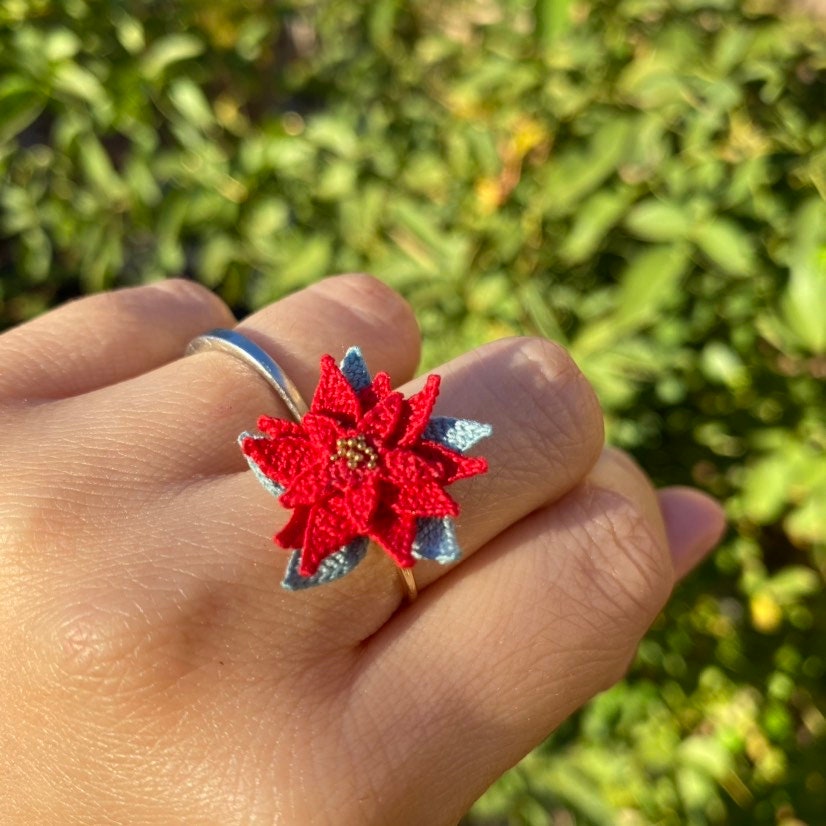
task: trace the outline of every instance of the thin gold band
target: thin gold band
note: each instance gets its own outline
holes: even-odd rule
[[[399,575],[407,601],[411,602],[416,599],[418,592],[414,574],[412,568],[407,568],[397,567],[397,571]]]

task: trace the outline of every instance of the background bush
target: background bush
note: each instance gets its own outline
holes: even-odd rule
[[[0,327],[20,321],[71,295],[183,273],[214,288],[241,313],[333,271],[373,271],[409,296],[426,335],[425,367],[502,334],[539,333],[567,344],[602,396],[612,440],[633,451],[659,483],[695,483],[726,499],[733,529],[719,554],[684,584],[643,644],[628,680],[598,698],[495,786],[468,817],[471,824],[822,824],[826,815],[826,597],[826,431],[823,381],[826,375],[826,27],[763,1],[709,0],[479,0],[290,2],[187,0],[2,0],[0,9]]]

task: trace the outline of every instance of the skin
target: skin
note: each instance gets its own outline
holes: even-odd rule
[[[454,824],[483,790],[589,698],[621,678],[640,639],[677,583],[718,542],[724,523],[720,506],[699,492],[677,487],[658,492],[628,456],[603,446],[602,416],[594,393],[564,349],[541,339],[515,338],[487,344],[441,367],[442,389],[436,412],[492,422],[495,434],[475,451],[490,461],[490,473],[450,487],[463,509],[457,524],[465,558],[457,565],[417,564],[420,599],[407,605],[391,561],[377,549],[348,577],[308,592],[288,593],[279,587],[287,556],[270,539],[288,517],[248,472],[234,439],[263,413],[287,417],[274,393],[244,365],[220,352],[180,358],[187,341],[204,330],[237,323],[220,300],[193,283],[174,281],[80,299],[0,336],[0,788],[0,822],[7,824],[338,824]],[[407,396],[418,388],[419,332],[411,310],[400,296],[367,275],[329,278],[246,318],[237,328],[269,350],[310,399],[321,352],[340,357],[348,345],[359,343],[373,372],[385,369]]]

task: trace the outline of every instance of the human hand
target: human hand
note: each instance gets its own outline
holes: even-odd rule
[[[220,352],[180,358],[189,339],[211,328],[236,324],[219,300],[192,282],[170,282],[82,299],[0,336],[0,634],[0,821],[4,824],[319,824],[453,824],[487,786],[586,700],[621,677],[641,637],[682,575],[714,546],[724,525],[718,504],[687,488],[656,491],[626,455],[603,447],[602,416],[590,386],[561,347],[538,339],[508,339],[483,346],[438,369],[443,378],[437,411],[493,423],[494,436],[483,444],[491,472],[450,488],[463,507],[458,523],[464,559],[454,567],[418,563],[419,600],[406,605],[391,561],[375,550],[345,579],[294,594],[278,587],[288,554],[272,545],[272,531],[287,518],[249,471],[234,439],[263,413],[288,417],[276,395],[249,368]],[[372,370],[387,370],[406,395],[415,391],[420,336],[410,309],[396,293],[368,276],[343,276],[326,280],[250,316],[238,328],[276,357],[307,399],[316,383],[319,355],[359,344]]]

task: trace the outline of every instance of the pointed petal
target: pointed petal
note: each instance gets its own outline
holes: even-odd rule
[[[254,463],[264,475],[282,486],[287,486],[308,467],[312,466],[318,462],[318,450],[305,438],[299,438],[290,436],[273,439],[266,437],[258,437],[242,434],[239,440],[242,451],[250,463]]]
[[[393,392],[387,396],[365,414],[359,426],[359,432],[382,441],[388,437],[395,429],[402,411],[403,399],[401,393]]]
[[[343,497],[338,496],[330,498],[315,505],[311,511],[299,568],[300,574],[305,577],[311,576],[315,573],[323,559],[331,555],[356,538],[357,532],[349,517]]]
[[[421,518],[417,520],[417,531],[413,546],[413,554],[416,558],[429,559],[444,565],[458,560],[461,555],[455,532],[455,524],[453,519],[449,517],[443,518]]]
[[[440,467],[442,471],[438,474],[445,484],[450,484],[461,479],[485,473],[488,469],[488,461],[481,457],[468,457],[458,453],[435,442],[423,442],[415,447],[416,454],[430,465]]]
[[[336,441],[344,432],[340,425],[333,419],[328,416],[316,413],[307,413],[302,419],[302,425],[309,439],[323,451],[329,453],[336,452]]]
[[[435,481],[419,481],[416,485],[396,489],[394,496],[388,498],[388,502],[397,513],[403,513],[415,516],[427,516],[434,517],[455,516],[459,515],[459,506],[447,492]]]
[[[297,549],[303,547],[311,508],[306,506],[299,506],[293,511],[289,520],[285,526],[275,535],[274,540],[280,547],[287,549]]]
[[[435,416],[430,419],[423,433],[423,438],[437,442],[457,452],[465,452],[482,439],[491,435],[493,428],[489,425],[470,420]]]
[[[417,484],[421,480],[441,478],[444,474],[442,464],[438,462],[429,462],[426,458],[419,456],[417,452],[409,449],[395,449],[384,452],[383,462],[388,479],[398,486],[403,487]]]
[[[439,390],[440,378],[436,373],[428,376],[425,387],[404,402],[400,431],[401,435],[397,442],[398,446],[407,446],[412,444],[420,438],[430,418]]]
[[[389,376],[386,372],[381,372],[376,375],[371,384],[360,391],[359,395],[362,405],[362,410],[369,410],[382,400],[392,392],[392,388]]]
[[[260,431],[268,436],[275,438],[286,436],[302,437],[304,434],[303,428],[300,424],[282,419],[266,416],[260,416],[257,422],[257,426]]]
[[[357,393],[371,384],[371,377],[365,361],[359,348],[354,346],[349,348],[340,364],[340,370],[350,385]]]
[[[308,577],[302,576],[299,571],[301,555],[299,551],[294,552],[290,557],[282,586],[288,590],[300,590],[334,581],[353,570],[366,555],[368,547],[368,540],[364,537],[358,537],[340,550],[322,560],[314,574]]]
[[[354,391],[331,356],[323,355],[321,361],[321,368],[319,382],[314,395],[310,409],[314,413],[322,413],[353,424],[360,418],[360,404]]]
[[[284,486],[269,478],[261,469],[253,458],[245,453],[245,457],[251,470],[257,479],[265,489],[271,494],[277,497],[281,495],[284,491]],[[245,431],[239,436],[238,441],[243,451],[243,441],[249,440],[267,441],[266,437],[256,436]]]
[[[415,561],[412,555],[412,546],[415,535],[416,521],[414,517],[405,515],[398,515],[385,507],[374,521],[369,536],[378,543],[400,567],[411,567]]]
[[[378,502],[381,485],[379,472],[368,472],[361,475],[360,484],[349,487],[345,490],[345,498],[351,519],[357,530],[363,533],[367,532]]]
[[[303,472],[292,480],[280,498],[280,503],[287,508],[292,508],[302,505],[313,505],[326,494],[331,493],[331,481],[329,461],[322,461],[309,467]]]

